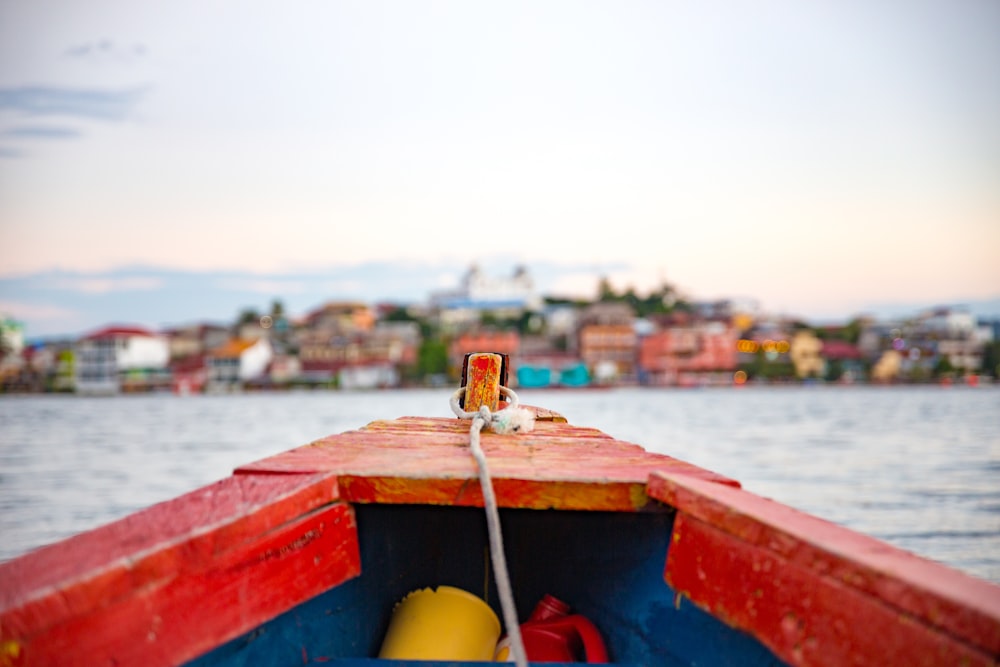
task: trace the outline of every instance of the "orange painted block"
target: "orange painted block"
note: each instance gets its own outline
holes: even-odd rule
[[[482,405],[486,405],[492,412],[499,409],[501,378],[503,367],[503,358],[500,354],[488,353],[475,353],[468,356],[466,368],[466,391],[464,401],[464,411],[469,412],[477,412]]]

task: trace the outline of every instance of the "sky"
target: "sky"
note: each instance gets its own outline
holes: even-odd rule
[[[474,261],[501,275],[524,263],[545,294],[593,296],[599,275],[642,292],[668,281],[693,299],[752,298],[766,309],[808,317],[845,318],[878,304],[934,305],[1000,298],[1000,4],[993,0],[821,0],[594,2],[271,1],[0,0],[0,312],[24,321],[28,335],[78,331],[112,320],[164,325],[179,318],[232,318],[241,306],[265,307],[279,297],[300,311],[334,299],[409,300],[455,284]]]

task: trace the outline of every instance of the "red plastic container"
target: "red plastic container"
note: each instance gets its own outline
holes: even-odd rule
[[[608,663],[607,651],[602,637],[594,624],[584,616],[577,614],[569,614],[569,605],[550,595],[546,595],[538,604],[528,620],[519,627],[528,660],[534,662],[573,662]],[[496,659],[502,661],[507,660],[509,655],[509,645],[506,637],[498,646]]]

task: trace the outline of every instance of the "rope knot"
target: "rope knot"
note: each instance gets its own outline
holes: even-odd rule
[[[496,434],[508,434],[533,431],[535,416],[533,411],[519,406],[519,399],[514,391],[506,387],[500,386],[500,393],[510,399],[508,406],[494,413],[485,405],[480,406],[478,412],[467,412],[462,409],[460,402],[466,391],[465,387],[459,388],[452,396],[450,401],[451,409],[460,419],[482,419],[481,427],[487,427]]]
[[[532,431],[535,423],[535,416],[533,412],[525,408],[517,407],[509,407],[491,415],[490,429],[495,433],[502,434],[508,434]]]

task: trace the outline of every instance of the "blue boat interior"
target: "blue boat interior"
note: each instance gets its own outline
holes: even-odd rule
[[[732,629],[677,594],[665,583],[663,575],[675,512],[664,506],[657,510],[634,513],[501,509],[506,554],[520,620],[524,621],[544,594],[554,595],[591,620],[601,632],[613,663],[627,665],[738,665],[742,667],[785,664],[751,635]],[[188,663],[193,667],[327,664],[368,666],[406,664],[401,661],[375,660],[395,604],[414,590],[442,585],[458,587],[483,597],[502,619],[489,559],[486,523],[483,509],[424,505],[371,505],[355,504],[363,574],[308,601],[236,639]],[[423,661],[414,663],[426,667],[435,663]]]

